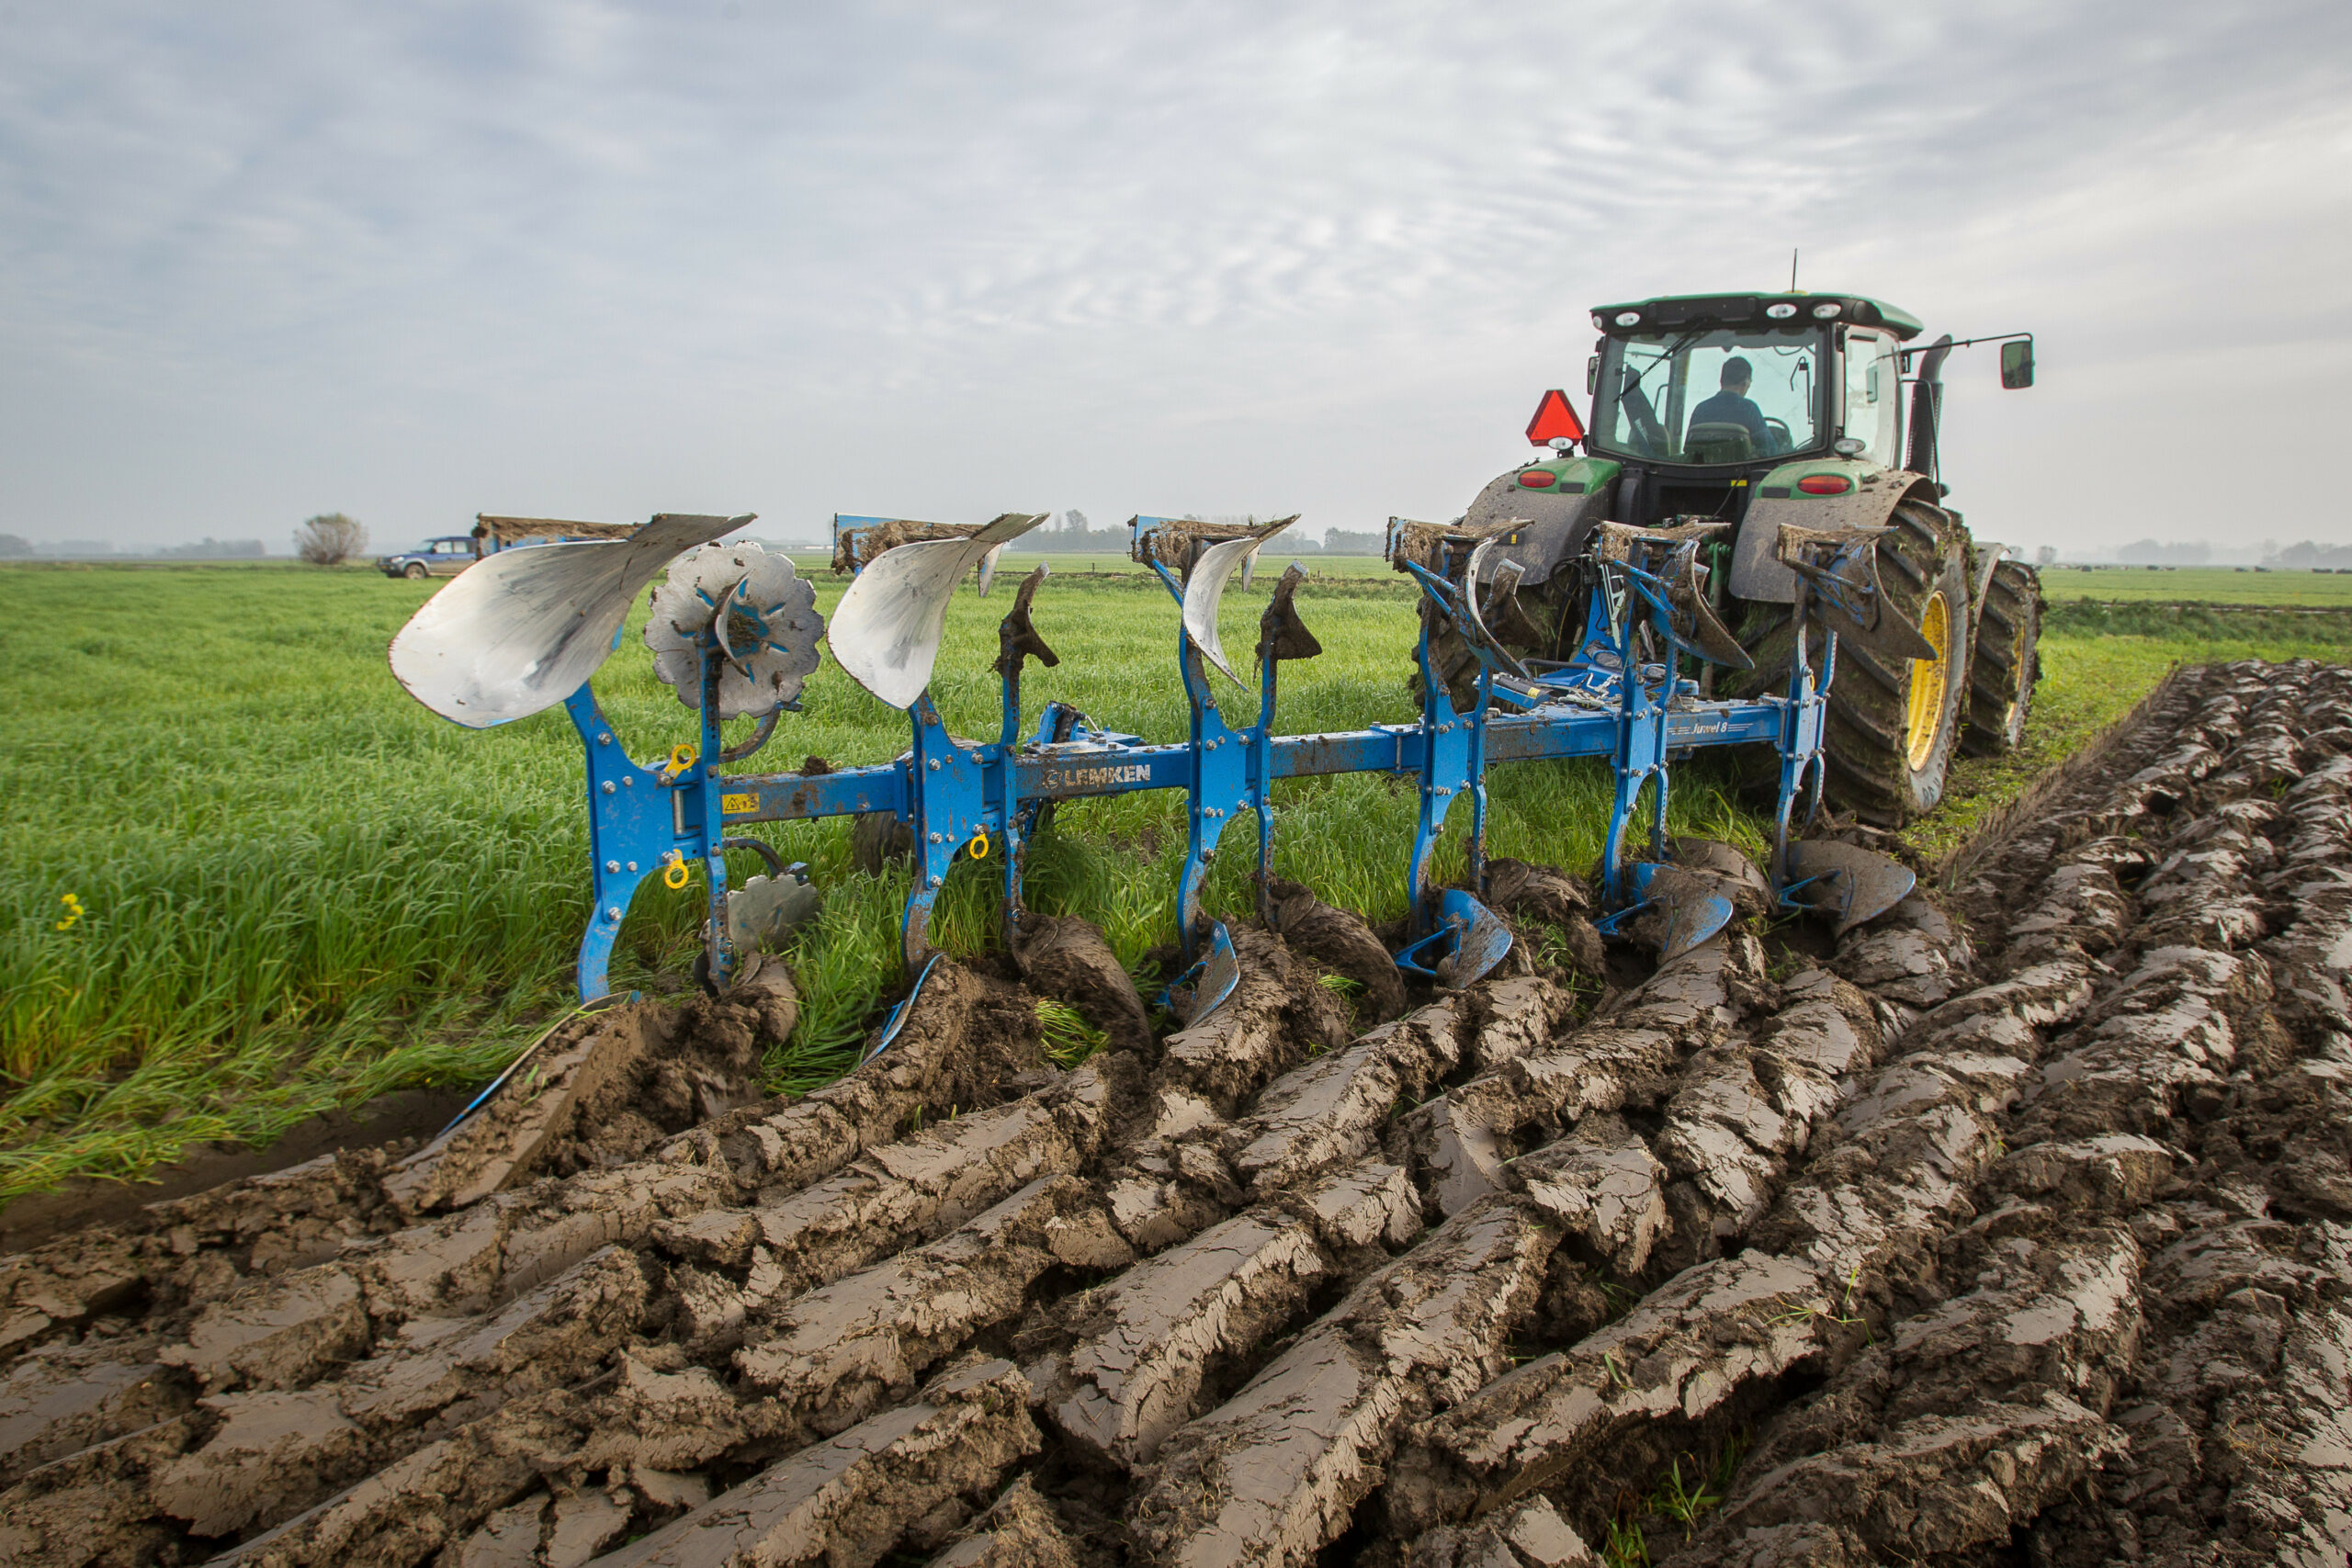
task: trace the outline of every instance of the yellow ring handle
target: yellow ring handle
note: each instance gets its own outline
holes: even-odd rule
[[[672,889],[683,888],[688,884],[691,874],[688,864],[673,851],[670,862],[663,873],[663,883]]]
[[[681,743],[672,748],[664,771],[667,775],[673,778],[691,768],[696,760],[696,752],[691,745]]]
[[[983,829],[976,833],[966,848],[970,858],[974,860],[986,860],[990,851],[990,840]]]

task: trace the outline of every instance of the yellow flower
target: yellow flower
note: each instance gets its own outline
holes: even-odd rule
[[[70,929],[76,923],[85,912],[84,908],[77,896],[69,893],[62,896],[61,902],[65,906],[67,913],[65,918],[53,923],[56,931],[62,932]]]

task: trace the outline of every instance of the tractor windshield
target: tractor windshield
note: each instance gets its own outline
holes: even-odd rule
[[[1609,337],[1602,347],[1589,446],[1596,451],[1694,466],[1736,464],[1809,450],[1820,436],[1821,371],[1826,333],[1817,323],[1768,329],[1724,329]]]

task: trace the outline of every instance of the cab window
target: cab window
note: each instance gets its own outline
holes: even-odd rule
[[[1844,346],[1844,435],[1863,442],[1863,456],[1873,462],[1888,466],[1899,465],[1900,417],[1899,376],[1895,342],[1889,335],[1860,329],[1849,329]]]
[[[1697,465],[1746,463],[1812,449],[1823,438],[1818,409],[1826,344],[1820,329],[1809,323],[1779,328],[1736,329],[1611,337],[1604,341],[1590,444],[1594,450]]]

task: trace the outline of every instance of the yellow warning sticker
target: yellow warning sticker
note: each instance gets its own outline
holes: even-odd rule
[[[758,811],[760,805],[760,798],[757,793],[728,793],[721,795],[722,812],[729,814],[749,813]]]

